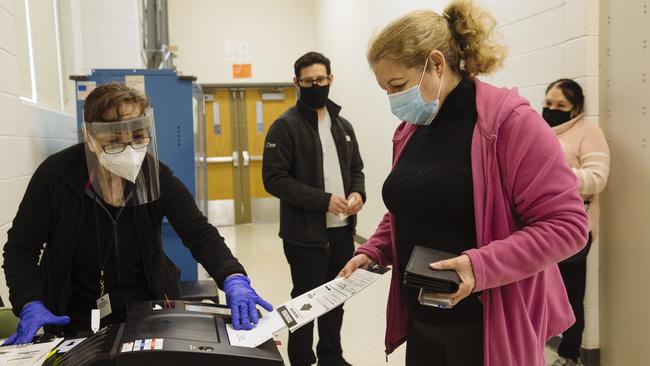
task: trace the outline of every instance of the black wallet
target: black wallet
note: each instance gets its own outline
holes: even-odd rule
[[[434,292],[447,294],[457,292],[459,288],[460,278],[456,272],[452,270],[434,270],[429,267],[430,263],[436,262],[457,257],[457,255],[421,246],[415,246],[405,270],[404,278],[403,282],[405,286],[419,288]]]

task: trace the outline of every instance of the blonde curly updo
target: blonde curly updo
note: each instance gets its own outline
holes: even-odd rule
[[[471,77],[492,72],[501,67],[507,55],[507,48],[494,41],[496,22],[492,15],[469,0],[454,0],[447,6],[442,15],[430,10],[413,11],[393,21],[372,40],[367,55],[367,59],[371,66],[382,60],[388,60],[400,63],[409,68],[423,65],[430,52],[437,49],[444,54],[447,63],[455,73],[467,75]]]

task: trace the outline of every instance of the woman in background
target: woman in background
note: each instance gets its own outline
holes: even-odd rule
[[[552,366],[577,365],[584,327],[584,304],[586,277],[587,257],[592,241],[597,239],[599,211],[598,194],[604,190],[608,179],[610,160],[608,145],[602,130],[596,125],[588,122],[584,119],[584,97],[581,85],[570,79],[560,79],[548,85],[542,115],[548,124],[552,127],[562,146],[566,159],[579,181],[579,192],[584,202],[585,209],[589,216],[590,233],[585,248],[575,255],[561,262],[559,267],[576,320],[574,325],[563,333],[562,341],[558,351],[559,356]]]

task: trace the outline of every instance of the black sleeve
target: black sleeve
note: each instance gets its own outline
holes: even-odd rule
[[[350,124],[349,129],[352,142],[352,153],[350,169],[351,178],[350,191],[353,192],[357,192],[361,195],[364,202],[366,202],[365,181],[365,176],[363,172],[364,165],[360,154],[358,142],[356,138],[355,134]]]
[[[200,263],[215,280],[220,288],[223,288],[223,283],[228,276],[237,273],[246,274],[243,267],[235,257],[225,243],[224,239],[198,208],[191,193],[179,179],[175,177],[169,168],[161,164],[160,169],[161,189],[164,213],[170,223],[185,245],[191,252],[195,260]]]
[[[265,188],[269,193],[281,200],[304,209],[328,212],[331,194],[321,189],[307,185],[293,178],[291,174],[294,160],[294,150],[293,141],[284,120],[276,120],[269,130],[266,137],[263,158],[263,180]]]
[[[38,265],[39,259],[45,243],[48,241],[52,224],[51,208],[53,203],[50,192],[49,181],[50,170],[46,160],[37,169],[30,180],[11,227],[8,231],[7,238],[3,251],[5,277],[14,314],[18,316],[24,305],[32,301],[44,301],[43,288]]]

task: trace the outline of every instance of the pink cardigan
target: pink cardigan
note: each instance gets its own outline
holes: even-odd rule
[[[478,118],[472,141],[472,166],[476,227],[478,248],[465,252],[471,259],[476,280],[475,292],[483,291],[480,297],[484,310],[485,366],[544,366],[544,342],[567,329],[575,321],[558,268],[555,264],[579,251],[586,243],[588,232],[588,219],[578,192],[578,182],[565,160],[564,155],[555,135],[541,117],[515,89],[497,88],[476,79],[476,99]],[[386,353],[391,353],[406,340],[408,315],[402,296],[401,274],[399,270],[392,215],[387,213],[368,242],[359,248],[355,254],[364,253],[383,265],[393,265],[392,278],[387,310]],[[403,122],[396,130],[393,141],[393,162],[394,166],[417,127]]]

